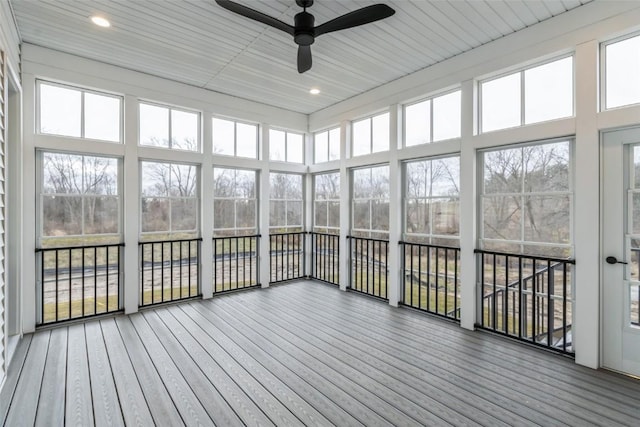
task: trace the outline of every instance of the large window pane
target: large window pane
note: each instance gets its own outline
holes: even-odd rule
[[[558,243],[566,244],[570,243],[570,207],[571,199],[567,194],[566,196],[533,196],[525,197],[523,206],[525,211],[524,226],[524,239],[533,242]]]
[[[214,229],[230,229],[235,227],[235,201],[232,199],[221,199],[219,200],[214,200]]]
[[[81,137],[81,91],[63,87],[45,84],[40,84],[40,132],[45,133],[66,136],[77,137]]]
[[[287,161],[297,163],[303,163],[304,156],[303,155],[303,136],[300,134],[291,133],[287,132]]]
[[[433,99],[433,141],[437,141],[455,138],[459,138],[461,134],[461,91],[456,91],[445,95],[437,97]]]
[[[141,200],[141,224],[142,232],[165,232],[170,230],[170,203],[169,199],[148,197]]]
[[[374,152],[389,151],[389,113],[385,113],[372,118],[372,147],[371,151]]]
[[[43,232],[44,237],[52,237],[82,235],[82,198],[78,196],[47,196],[42,196],[42,210]]]
[[[404,121],[405,125],[404,130],[405,142],[405,146],[412,146],[431,142],[430,130],[431,126],[430,119],[431,121],[431,100],[427,100],[419,103],[406,106],[404,110]]]
[[[141,103],[139,107],[139,141],[140,145],[145,145],[169,148],[169,108],[146,104]]]
[[[484,132],[518,126],[521,124],[521,78],[520,73],[516,73],[504,77],[481,83],[481,107],[482,131]]]
[[[322,228],[333,227],[339,227],[340,223],[339,211],[340,197],[340,173],[333,173],[319,174],[314,176],[314,196],[315,200],[314,207],[314,226]]]
[[[238,234],[247,234],[257,229],[256,209],[256,171],[220,168],[214,167],[213,191],[214,199],[214,230],[230,230],[235,229]]]
[[[326,131],[322,132],[316,133],[314,137],[315,153],[314,157],[315,163],[320,163],[328,161],[329,141],[329,133]]]
[[[197,227],[197,213],[198,205],[197,200],[190,198],[188,199],[179,198],[171,200],[171,221],[172,231],[195,231]]]
[[[199,148],[199,125],[198,121],[199,115],[196,113],[181,111],[171,109],[171,133],[172,143],[171,147],[173,148],[191,151],[197,151]]]
[[[285,132],[271,129],[269,133],[270,160],[279,161],[286,161],[286,145]]]
[[[329,131],[329,160],[336,160],[340,159],[340,128],[336,128]]]
[[[357,156],[367,154],[371,152],[371,118],[364,120],[353,122],[353,128],[352,133],[353,137],[352,144],[352,152],[354,156]]]
[[[213,153],[215,154],[234,155],[235,133],[235,125],[233,121],[214,118],[212,120],[213,146]]]
[[[573,56],[525,70],[524,74],[525,94],[525,124],[534,123],[571,116],[573,112]]]
[[[257,158],[257,137],[258,127],[254,125],[242,123],[236,123],[236,155],[240,157]]]
[[[522,148],[515,148],[513,149],[506,149],[485,153],[484,158],[484,194],[499,193],[520,193],[522,190]]]
[[[613,108],[633,104],[640,103],[640,36],[636,36],[619,42],[607,45],[605,49],[606,68],[605,75],[605,104],[606,108]]]
[[[386,233],[389,227],[389,166],[378,166],[369,168],[357,169],[352,172],[353,181],[352,222],[353,229],[364,231],[367,235],[380,237],[377,232],[381,232]]]
[[[492,239],[511,240],[519,240],[522,238],[521,227],[521,196],[487,196],[483,198],[483,227],[484,233],[483,237]]]
[[[43,173],[42,192],[56,194],[71,194],[73,193],[80,194],[84,191],[83,180],[83,157],[80,155],[74,155],[58,153],[43,153]]]
[[[116,142],[120,142],[120,108],[121,100],[118,98],[99,95],[91,93],[84,93],[84,106],[85,112],[84,117],[85,121],[84,130],[84,137],[87,138]]]
[[[109,197],[102,196],[98,197],[88,197],[84,198],[84,214],[85,234],[114,234],[119,232],[119,199],[116,197]]]
[[[275,173],[270,173],[270,228],[292,228],[299,229],[303,224],[302,217],[303,207],[303,198],[302,175],[295,174]]]

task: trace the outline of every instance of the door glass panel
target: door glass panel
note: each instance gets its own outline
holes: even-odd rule
[[[630,321],[631,325],[635,326],[640,327],[640,285],[631,285],[630,288]]]
[[[640,281],[640,239],[632,238],[631,237],[630,244],[629,274],[631,281]]]

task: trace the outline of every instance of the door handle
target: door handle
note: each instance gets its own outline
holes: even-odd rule
[[[626,262],[622,261],[618,261],[616,257],[612,256],[608,256],[605,260],[608,264],[614,265],[615,264],[629,264]]]

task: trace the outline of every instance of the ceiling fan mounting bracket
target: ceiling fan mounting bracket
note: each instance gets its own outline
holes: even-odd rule
[[[313,5],[314,1],[312,0],[296,0],[296,4],[300,7],[305,8],[311,7]]]

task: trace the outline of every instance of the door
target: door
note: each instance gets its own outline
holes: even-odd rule
[[[603,258],[602,262],[603,280],[602,286],[603,308],[602,319],[603,349],[602,354],[604,367],[632,375],[640,376],[640,128],[633,128],[603,134]]]

